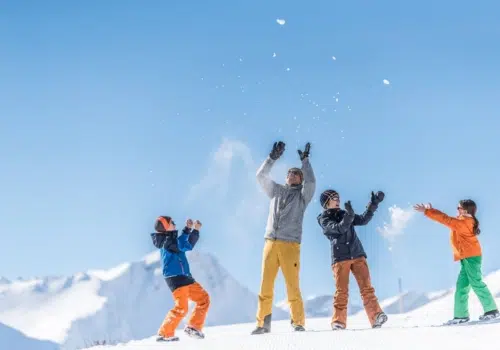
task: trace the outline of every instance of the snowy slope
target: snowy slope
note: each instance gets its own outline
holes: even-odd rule
[[[159,251],[155,251],[140,261],[122,264],[110,270],[89,271],[68,277],[51,277],[29,280],[21,280],[0,284],[0,321],[11,327],[21,331],[30,337],[53,341],[64,345],[64,349],[74,349],[98,341],[116,342],[138,339],[155,334],[166,313],[173,305],[171,295],[161,275],[161,265]],[[242,322],[254,322],[257,305],[257,296],[241,285],[223,268],[213,256],[197,252],[189,252],[189,257],[194,277],[207,289],[211,296],[211,307],[207,319],[206,325],[221,325]],[[276,308],[275,319],[287,319],[288,314]]]
[[[91,350],[134,350],[157,349],[210,350],[216,349],[261,350],[323,350],[327,349],[344,350],[402,350],[447,349],[460,350],[483,349],[495,349],[491,346],[498,342],[497,335],[500,330],[500,323],[479,325],[448,327],[414,327],[408,323],[403,315],[393,315],[383,329],[369,329],[365,316],[359,315],[349,317],[349,326],[356,330],[339,331],[333,332],[329,327],[330,318],[322,318],[308,319],[307,324],[308,332],[294,333],[290,331],[289,323],[285,321],[274,322],[272,334],[256,336],[248,335],[254,324],[212,327],[206,329],[206,338],[202,340],[189,339],[179,332],[180,342],[176,343],[158,344],[153,337],[114,346],[98,346]],[[440,317],[427,321],[433,323],[441,323],[444,319]]]
[[[380,302],[389,311],[398,311],[397,306],[401,296],[411,311],[401,314],[390,314],[388,323],[381,329],[375,330],[371,329],[363,310],[348,317],[348,328],[352,330],[333,332],[330,328],[330,317],[318,318],[308,318],[306,322],[307,333],[291,333],[289,322],[285,321],[273,322],[273,334],[258,336],[248,335],[254,325],[252,323],[227,326],[209,327],[205,329],[206,340],[194,340],[186,337],[180,331],[181,342],[167,345],[171,349],[195,349],[199,350],[223,348],[245,350],[261,348],[270,350],[281,349],[285,350],[306,349],[333,349],[341,350],[354,349],[358,350],[445,349],[464,350],[488,348],[497,343],[496,337],[500,329],[500,319],[493,323],[450,327],[439,327],[442,323],[453,317],[453,289],[432,293],[407,293]],[[166,344],[157,344],[152,336],[144,339],[123,344],[116,350],[162,349]],[[500,270],[489,275],[485,279],[496,299],[498,305],[500,305]],[[472,319],[477,319],[483,312],[477,297],[471,292],[470,297],[470,311]],[[116,347],[97,347],[95,349],[113,349]]]
[[[58,344],[52,342],[46,341],[42,341],[37,339],[33,339],[28,337],[19,331],[0,323],[0,349],[17,350],[55,350],[59,348]]]

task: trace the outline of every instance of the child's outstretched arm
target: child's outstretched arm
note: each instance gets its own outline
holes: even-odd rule
[[[424,210],[424,215],[431,219],[444,225],[452,229],[456,228],[456,226],[461,222],[458,219],[451,217],[444,213],[436,209],[432,208]]]
[[[194,230],[191,228],[193,224],[191,219],[187,219],[186,225],[178,239],[178,246],[179,250],[184,252],[192,250],[196,244],[199,238],[199,229],[201,228],[201,224],[197,219]]]
[[[454,229],[463,222],[455,218],[451,217],[444,213],[434,208],[429,203],[426,208],[426,206],[422,204],[418,204],[414,206],[414,210],[424,213],[424,215],[432,220],[442,224],[450,228],[450,229]]]

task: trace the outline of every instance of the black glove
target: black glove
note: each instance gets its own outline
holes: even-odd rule
[[[298,150],[298,153],[301,161],[308,157],[309,157],[310,147],[310,143],[308,142],[305,147],[305,149],[304,151]]]
[[[285,149],[285,143],[281,141],[274,143],[273,148],[269,155],[271,159],[276,160],[281,157]]]
[[[345,209],[348,215],[352,216],[354,215],[354,211],[351,204],[350,200],[346,202],[345,201],[344,207],[345,205]]]
[[[377,205],[384,200],[385,195],[384,192],[380,191],[378,191],[375,195],[373,191],[371,193],[371,203]]]

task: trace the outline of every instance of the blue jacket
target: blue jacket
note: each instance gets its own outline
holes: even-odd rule
[[[176,276],[191,276],[190,267],[185,252],[193,249],[199,238],[199,230],[189,230],[186,226],[179,237],[178,234],[178,230],[159,233],[151,233],[153,244],[160,249],[163,268],[163,276],[166,278]]]

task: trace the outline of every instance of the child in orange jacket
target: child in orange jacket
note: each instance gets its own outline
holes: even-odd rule
[[[193,313],[184,330],[187,335],[199,339],[205,338],[202,330],[210,304],[210,299],[208,294],[199,283],[195,281],[191,274],[189,264],[185,252],[193,249],[199,238],[199,231],[201,227],[201,223],[196,219],[193,230],[193,220],[187,219],[185,227],[179,237],[174,222],[171,217],[165,216],[161,216],[156,220],[155,227],[156,232],[151,234],[152,241],[155,246],[160,249],[163,266],[163,275],[172,293],[175,303],[174,307],[168,313],[159,329],[157,341],[176,341],[180,340],[174,334],[177,327],[188,311],[188,301],[191,300],[196,303]]]
[[[454,306],[454,318],[446,323],[448,325],[463,323],[469,321],[468,298],[471,287],[480,301],[484,310],[484,314],[478,318],[482,321],[490,320],[500,316],[494,299],[490,291],[482,278],[481,266],[482,260],[482,252],[480,243],[477,237],[480,233],[479,222],[476,217],[477,207],[475,202],[469,199],[459,201],[456,218],[451,217],[434,208],[429,203],[427,206],[420,204],[414,206],[415,210],[423,213],[429,218],[450,228],[450,241],[452,248],[455,261],[460,261],[461,265],[461,269],[457,281],[456,286]]]

